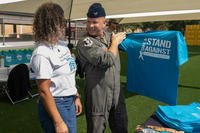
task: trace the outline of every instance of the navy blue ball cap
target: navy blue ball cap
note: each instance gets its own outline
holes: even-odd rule
[[[87,17],[92,18],[105,17],[106,15],[105,11],[101,4],[99,3],[95,3],[91,5],[88,10]]]

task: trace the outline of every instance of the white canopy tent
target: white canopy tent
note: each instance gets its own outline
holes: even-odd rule
[[[51,1],[59,4],[64,10],[66,19],[76,20],[85,19],[87,11],[89,7],[92,3],[98,2],[102,4],[106,11],[107,18],[123,18],[121,22],[122,23],[142,22],[157,21],[181,20],[200,20],[200,0],[0,0],[0,11],[4,12],[27,13],[33,14],[36,10],[42,3]],[[3,44],[0,49],[6,48],[9,45],[3,46],[5,40],[3,40]],[[0,21],[4,22],[0,16]],[[69,41],[70,44],[70,38]],[[20,47],[21,49],[21,44]]]
[[[107,18],[123,18],[120,23],[146,22],[153,21],[158,21],[181,20],[200,20],[200,0],[122,0],[67,0],[0,0],[0,11],[7,12],[24,13],[28,13],[33,14],[40,5],[45,2],[53,2],[57,3],[62,6],[65,12],[66,19],[77,20],[86,19],[86,14],[89,7],[92,3],[98,2],[102,4],[106,10]],[[69,41],[70,43],[70,38]]]
[[[71,14],[71,19],[76,19],[85,18],[88,8],[92,3],[96,2],[100,2],[105,8],[108,18],[123,18],[122,23],[138,22],[157,21],[180,20],[199,20],[200,18],[200,0],[122,0],[67,0],[8,0],[13,3],[1,3],[4,0],[1,0],[0,3],[0,11],[20,12],[27,13],[34,13],[38,6],[45,2],[50,1],[60,4],[65,11],[65,17],[69,20],[71,6],[72,7]],[[175,13],[177,11],[180,13]],[[168,12],[168,14],[164,13]],[[151,15],[148,14],[151,13]]]
[[[107,16],[110,18],[123,18],[121,22],[120,20],[120,23],[128,23],[141,22],[158,21],[164,21],[187,20],[200,20],[200,10],[178,10],[174,11],[165,11],[155,12],[139,13],[124,14],[116,15]]]

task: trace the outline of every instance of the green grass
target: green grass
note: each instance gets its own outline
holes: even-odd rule
[[[37,98],[32,99],[15,105],[11,105],[7,97],[1,96],[0,99],[0,133],[42,133],[37,117],[37,108],[36,106]],[[200,102],[200,47],[189,47],[189,61],[180,67],[179,83],[178,104],[188,104],[192,102]],[[124,91],[126,103],[126,106],[128,114],[128,121],[129,133],[133,133],[135,126],[144,122],[156,109],[158,105],[165,105],[164,103],[142,96],[127,92],[125,89],[126,75],[126,71],[125,67],[126,63],[126,55],[123,53],[121,53],[121,62],[122,66],[121,71],[121,80]],[[83,111],[82,115],[77,118],[78,129],[78,133],[86,133],[86,124],[85,115]],[[77,83],[80,87],[81,93],[83,97],[83,89],[84,83],[82,79],[77,78]],[[106,132],[109,133],[109,129],[107,129]],[[81,99],[84,100],[84,97]]]

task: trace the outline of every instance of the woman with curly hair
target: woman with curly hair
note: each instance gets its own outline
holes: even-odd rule
[[[36,12],[34,18],[33,29],[35,37],[36,47],[32,55],[30,66],[36,76],[37,84],[39,91],[40,97],[38,103],[38,114],[42,129],[46,133],[76,133],[76,115],[79,115],[82,111],[82,107],[77,90],[75,80],[75,74],[77,67],[74,59],[71,55],[70,51],[67,46],[64,42],[59,40],[64,36],[66,25],[66,21],[64,17],[64,12],[62,8],[57,4],[49,2],[51,3],[45,3],[40,6]]]

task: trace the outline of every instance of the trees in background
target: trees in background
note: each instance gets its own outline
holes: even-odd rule
[[[189,25],[200,24],[200,20],[187,20],[183,21],[165,21],[149,22],[137,23],[125,24],[121,24],[119,28],[119,31],[126,31],[128,28],[128,31],[132,32],[139,28],[140,28],[144,31],[153,30],[158,30],[159,28],[167,28],[169,30],[175,30],[180,31],[184,34],[186,24],[187,25]],[[159,29],[161,30],[163,29]]]

